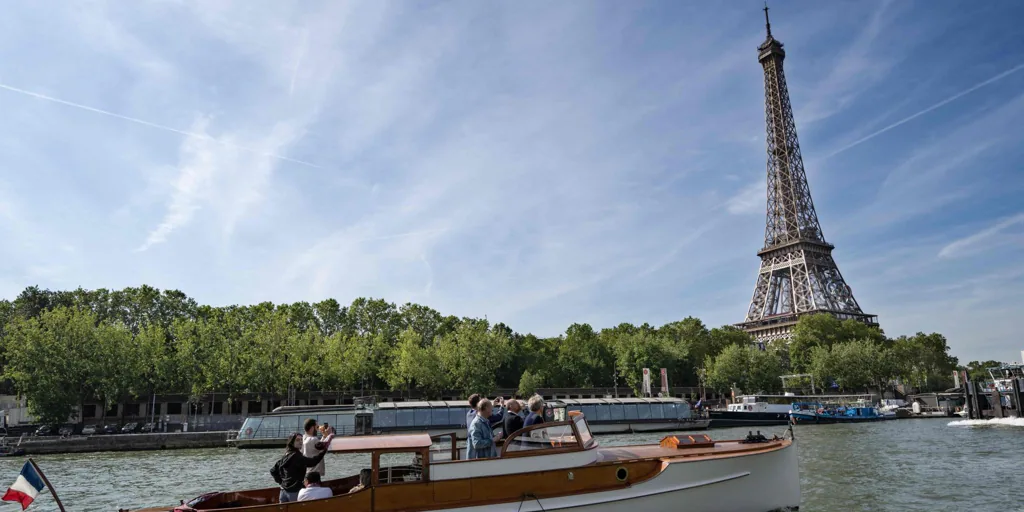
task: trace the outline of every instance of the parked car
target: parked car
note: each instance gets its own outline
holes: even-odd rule
[[[102,433],[102,428],[98,425],[88,425],[82,428],[82,435],[94,435]]]
[[[39,436],[44,436],[57,435],[58,431],[57,427],[50,425],[42,425],[36,429],[34,435]]]
[[[121,429],[121,434],[130,434],[135,432],[138,427],[138,423],[132,422],[133,423],[128,423],[124,425]]]
[[[143,433],[149,433],[154,432],[156,431],[156,427],[155,423],[150,422],[145,424],[144,424],[141,429],[142,434]]]
[[[111,424],[103,427],[103,433],[106,434],[114,434],[118,433],[118,428],[116,424]]]

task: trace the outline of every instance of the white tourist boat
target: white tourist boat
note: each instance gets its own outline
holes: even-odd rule
[[[337,512],[397,512],[401,511],[522,512],[568,510],[583,512],[761,512],[798,509],[800,501],[800,485],[796,450],[791,429],[782,438],[753,435],[741,440],[713,441],[704,434],[668,436],[660,444],[604,447],[592,436],[583,413],[573,412],[566,421],[536,425],[516,431],[502,446],[499,458],[463,460],[454,433],[432,437],[426,434],[393,435],[334,438],[329,451],[339,454],[370,453],[371,467],[365,470],[368,485],[350,492],[360,482],[357,474],[323,483],[332,489],[334,497],[278,505],[278,488],[208,493],[178,506],[141,509],[147,512],[190,512],[203,510]]]

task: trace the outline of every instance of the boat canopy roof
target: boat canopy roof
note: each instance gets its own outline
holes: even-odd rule
[[[390,450],[414,450],[428,448],[433,444],[428,433],[419,434],[339,437],[333,439],[328,451],[334,453],[351,453]]]

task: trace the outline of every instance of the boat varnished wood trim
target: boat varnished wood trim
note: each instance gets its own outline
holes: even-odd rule
[[[655,477],[663,470],[663,461],[652,459],[598,463],[574,468],[557,469],[540,472],[425,482],[418,490],[404,485],[397,489],[390,485],[382,485],[374,489],[375,493],[374,512],[395,512],[413,507],[417,510],[428,511],[456,507],[486,506],[535,499],[545,499],[617,490],[630,487]],[[470,496],[465,499],[446,499],[440,502],[434,499],[437,494],[456,493],[464,496],[468,486]],[[629,477],[624,481],[618,481],[616,473],[621,466],[627,468]]]
[[[419,481],[378,484],[379,454],[375,454],[372,462],[374,486],[352,494],[336,494],[333,498],[293,503],[271,503],[223,509],[259,512],[279,511],[328,512],[398,512],[404,510],[430,511],[454,508],[486,506],[581,495],[625,489],[657,477],[674,463],[687,463],[706,460],[749,456],[790,448],[791,440],[779,440],[766,443],[738,444],[734,441],[720,442],[714,448],[696,447],[667,451],[655,445],[636,447],[624,446],[619,454],[616,446],[600,451],[611,457],[584,466],[548,470],[539,472],[488,476],[474,476],[450,480],[430,481],[427,474]],[[751,473],[742,472],[715,479],[687,483],[611,500],[617,501],[699,487],[742,478]],[[425,457],[429,457],[429,450],[382,450],[382,453],[420,453]],[[173,507],[141,509],[135,512],[166,512]],[[620,468],[626,468],[628,474],[623,481],[617,475]],[[278,488],[254,490],[253,494],[268,492],[277,493]],[[429,459],[424,457],[424,471],[430,466]],[[636,456],[623,457],[631,452],[630,448],[636,449]],[[642,455],[650,450],[651,455]]]

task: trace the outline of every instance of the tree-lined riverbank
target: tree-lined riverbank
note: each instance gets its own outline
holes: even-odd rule
[[[639,391],[642,368],[666,368],[673,386],[698,386],[703,375],[708,386],[724,391],[734,384],[746,392],[777,391],[782,372],[813,370],[833,379],[839,388],[851,390],[897,377],[928,386],[938,384],[949,364],[955,365],[940,334],[890,340],[874,328],[825,316],[802,319],[792,345],[763,352],[753,349],[749,335],[729,325],[710,329],[693,316],[657,327],[624,323],[597,331],[588,324],[571,324],[562,336],[542,338],[484,319],[447,316],[429,307],[411,303],[398,306],[381,299],[358,298],[345,307],[332,298],[320,302],[219,307],[201,305],[181,292],[145,286],[120,290],[49,291],[30,286],[13,301],[0,300],[0,357],[4,376],[15,391],[27,397],[31,412],[44,421],[60,422],[87,400],[110,402],[177,392],[197,398],[214,391],[233,397],[246,393],[283,396],[290,390],[389,388],[431,397],[447,390],[484,393],[498,387],[517,388],[526,395],[538,387],[628,387]]]

